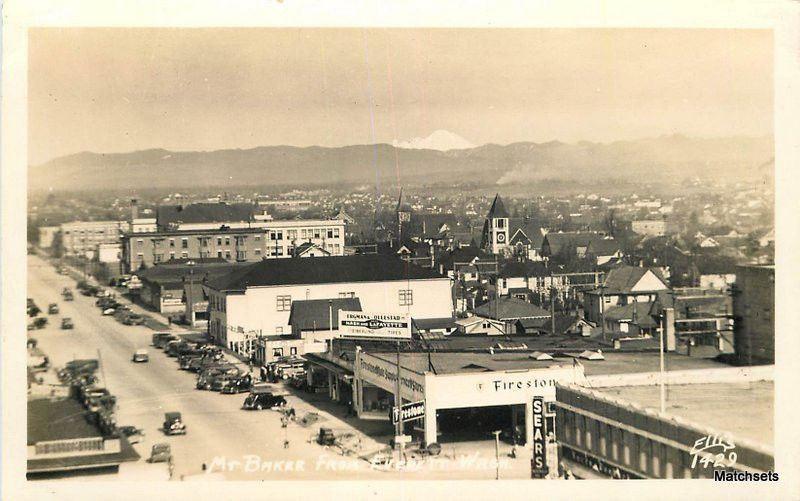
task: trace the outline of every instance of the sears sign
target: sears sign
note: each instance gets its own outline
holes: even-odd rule
[[[377,314],[355,311],[345,311],[339,310],[339,337],[345,338],[352,337],[365,338],[363,337],[382,338],[411,338],[411,324],[410,317],[406,315],[386,314]]]

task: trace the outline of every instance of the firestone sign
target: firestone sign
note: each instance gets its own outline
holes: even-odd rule
[[[345,311],[339,310],[339,338],[356,337],[389,338],[406,339],[411,338],[411,326],[410,317],[406,315],[384,314],[377,314],[354,311]]]
[[[425,414],[425,405],[424,401],[420,401],[403,405],[399,408],[395,406],[392,410],[392,424],[396,424],[399,422],[404,422],[422,418]]]

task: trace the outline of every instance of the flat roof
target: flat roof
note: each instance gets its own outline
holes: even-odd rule
[[[759,381],[755,382],[694,384],[686,385],[666,385],[666,412],[696,424],[732,434],[734,438],[739,438],[770,447],[774,447],[774,381]],[[659,410],[660,406],[660,388],[656,386],[633,386],[598,388],[594,389],[609,396],[637,404],[642,407]]]
[[[576,356],[586,348],[577,347],[557,352],[545,349],[535,349],[513,350],[522,344],[522,340],[500,338],[495,340],[495,344],[503,345],[513,349],[508,351],[497,350],[493,353],[472,351],[452,352],[401,352],[400,356],[401,364],[404,369],[419,373],[431,371],[431,364],[437,374],[446,374],[535,369],[543,369],[555,366],[573,365]],[[598,375],[654,372],[659,370],[658,352],[613,352],[602,351],[604,360],[576,359],[584,368],[585,375],[590,376]],[[670,353],[667,357],[667,371],[694,369],[726,368],[731,366],[709,359]],[[368,354],[392,363],[396,363],[396,353],[389,350],[372,352],[364,350]],[[529,357],[536,351],[553,355],[553,360],[536,360]]]
[[[80,403],[73,399],[53,399],[43,398],[28,401],[27,445],[32,445],[42,441],[60,440],[82,438],[100,437],[103,435],[98,428],[90,424],[84,416],[87,412]]]

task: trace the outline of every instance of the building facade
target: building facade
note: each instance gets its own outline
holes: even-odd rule
[[[113,243],[119,243],[123,234],[128,231],[129,225],[128,221],[74,221],[76,222],[65,223],[61,225],[61,234],[64,253],[68,255],[79,256],[86,256],[86,252],[95,252],[97,248],[98,244]]]
[[[274,335],[291,335],[292,331],[289,322],[292,302],[298,300],[358,298],[364,311],[391,314],[407,314],[416,319],[452,317],[451,279],[396,258],[377,255],[356,255],[307,259],[264,261],[247,267],[243,272],[207,282],[206,287],[210,311],[209,334],[219,344],[240,352],[248,352],[259,337]]]
[[[775,317],[775,296],[774,281],[775,271],[774,266],[738,266],[736,273],[736,282],[733,286],[734,338],[735,351],[739,363],[750,365],[755,364],[774,363]]]

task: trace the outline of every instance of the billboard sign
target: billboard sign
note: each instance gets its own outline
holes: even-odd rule
[[[338,337],[345,338],[371,338],[394,339],[411,339],[411,323],[409,315],[389,314],[380,314],[357,311],[347,311],[339,310],[339,322]]]
[[[533,416],[533,456],[531,462],[531,474],[532,478],[537,479],[545,478],[548,472],[546,453],[546,436],[545,413],[545,405],[544,398],[540,396],[534,396],[532,404]]]

